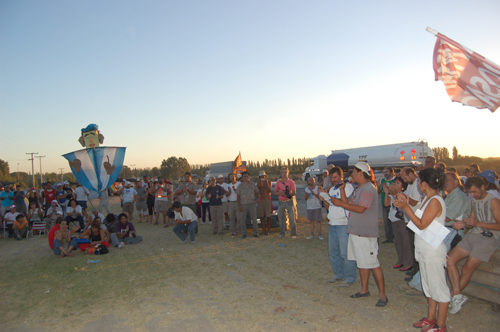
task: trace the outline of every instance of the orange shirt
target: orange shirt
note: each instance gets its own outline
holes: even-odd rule
[[[26,224],[26,228],[28,223],[26,219],[22,219],[24,220],[18,221],[16,220],[13,224],[13,229],[17,229],[21,230]]]

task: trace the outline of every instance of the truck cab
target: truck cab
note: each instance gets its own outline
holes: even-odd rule
[[[317,180],[322,174],[322,170],[326,168],[327,166],[327,157],[324,155],[320,155],[318,156],[310,159],[310,163],[309,167],[306,168],[305,171],[302,176],[302,180],[307,181],[309,177],[314,176]]]

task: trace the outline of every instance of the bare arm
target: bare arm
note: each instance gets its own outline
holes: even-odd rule
[[[496,231],[500,231],[500,200],[495,198],[491,200],[491,208],[493,216],[495,220],[495,223],[486,223],[476,220],[475,216],[474,215],[472,210],[471,217],[464,220],[468,227],[480,227],[484,229],[492,230]]]

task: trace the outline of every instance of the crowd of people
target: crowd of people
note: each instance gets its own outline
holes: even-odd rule
[[[306,240],[314,239],[316,229],[319,240],[324,240],[322,233],[323,208],[326,209],[328,221],[328,250],[331,266],[334,273],[331,283],[339,282],[340,288],[355,285],[358,269],[362,288],[350,297],[359,298],[371,296],[368,286],[370,271],[374,277],[378,290],[377,307],[385,307],[389,300],[385,291],[384,273],[378,260],[379,244],[378,209],[382,210],[385,239],[382,244],[394,243],[397,257],[393,268],[405,273],[405,282],[399,288],[408,295],[425,295],[428,299],[428,315],[413,325],[423,331],[446,332],[446,314],[456,314],[468,300],[461,292],[467,285],[475,269],[483,262],[487,262],[500,245],[500,194],[498,190],[498,178],[494,171],[481,171],[477,165],[471,163],[462,177],[442,162],[436,164],[434,157],[427,157],[425,164],[419,168],[405,167],[401,170],[385,167],[381,180],[376,182],[373,170],[366,162],[358,162],[345,177],[342,168],[330,165],[319,182],[312,178],[308,178],[305,196],[310,233]],[[278,196],[279,237],[285,237],[288,223],[292,240],[297,237],[296,217],[297,213],[296,199],[297,187],[284,166],[274,187],[262,170],[256,183],[252,182],[248,173],[213,176],[199,185],[193,182],[191,172],[186,172],[176,188],[162,177],[150,182],[147,175],[134,183],[125,181],[118,193],[121,199],[122,213],[116,217],[110,211],[107,193],[103,197],[102,212],[108,212],[106,217],[94,208],[91,214],[86,213],[88,191],[80,185],[73,191],[67,183],[58,183],[53,189],[50,181],[40,192],[32,188],[27,194],[18,186],[11,188],[7,186],[1,191],[1,213],[9,237],[23,238],[34,223],[46,223],[49,234],[49,243],[55,254],[61,257],[72,256],[72,250],[107,247],[111,244],[118,248],[141,241],[132,222],[135,208],[140,222],[159,225],[161,214],[164,228],[174,223],[173,231],[184,244],[188,239],[195,245],[199,225],[207,223],[212,225],[212,235],[223,235],[226,227],[230,229],[231,236],[247,237],[247,217],[253,226],[253,237],[270,234],[272,210],[271,194]],[[461,271],[457,268],[457,262],[467,259]],[[258,217],[263,231],[259,235]],[[380,194],[382,206],[377,202]]]

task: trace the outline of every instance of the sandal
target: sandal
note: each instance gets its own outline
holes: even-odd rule
[[[386,301],[383,301],[379,299],[375,306],[379,307],[383,307],[387,305],[388,301],[388,297],[386,295]]]
[[[363,293],[357,292],[357,293],[350,296],[352,298],[359,298],[366,297],[370,296],[370,292]]]
[[[398,269],[402,267],[404,265],[402,264],[396,264],[392,267],[395,269]]]
[[[403,272],[407,271],[411,271],[413,268],[413,266],[408,266],[410,267],[402,267],[398,270]]]

